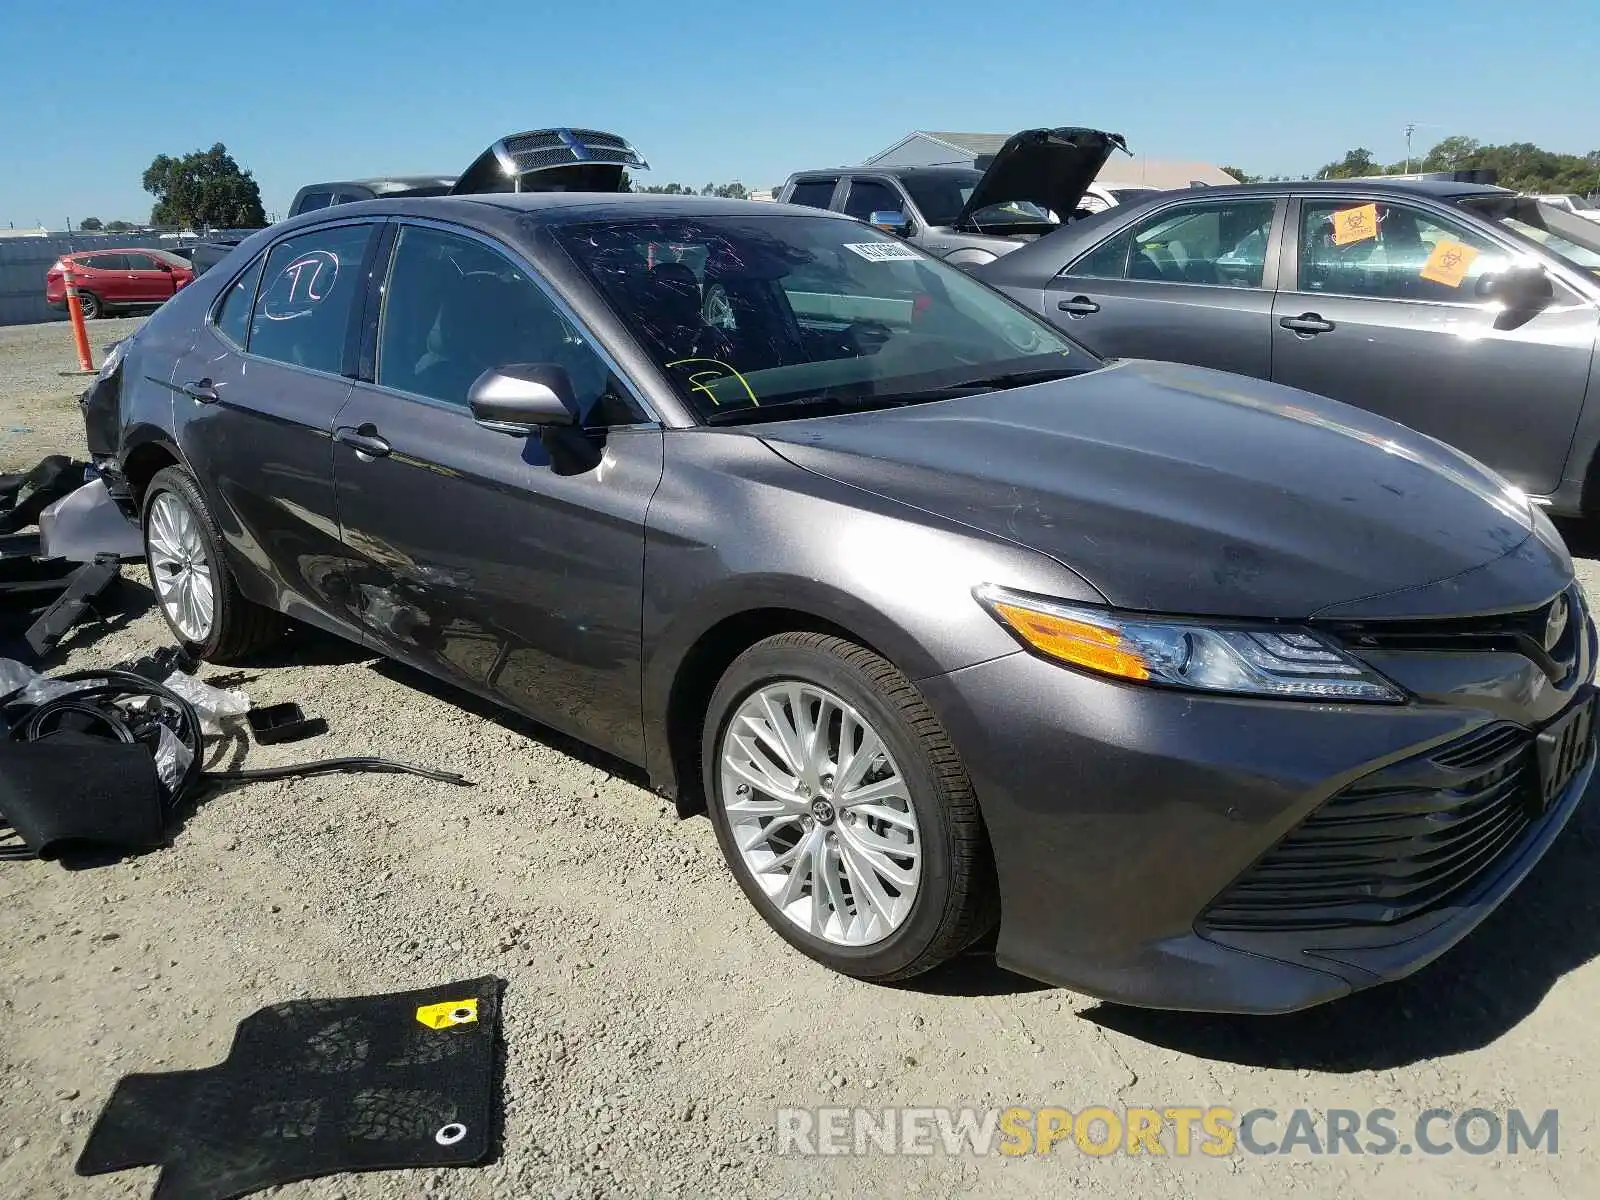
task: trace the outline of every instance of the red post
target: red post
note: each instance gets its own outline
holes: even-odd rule
[[[66,300],[81,370],[87,373],[94,371],[84,318],[74,279],[71,258],[63,256],[62,263]]]

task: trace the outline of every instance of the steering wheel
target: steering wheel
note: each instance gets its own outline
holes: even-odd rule
[[[875,354],[894,336],[894,331],[886,322],[870,319],[863,319],[852,322],[841,334],[842,339],[849,345],[857,349],[863,356]]]

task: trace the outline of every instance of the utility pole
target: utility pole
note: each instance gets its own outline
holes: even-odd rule
[[[1420,128],[1442,128],[1442,126],[1433,123],[1410,121],[1403,126],[1406,143],[1406,174],[1411,174],[1414,157],[1413,146],[1413,136],[1415,131]]]

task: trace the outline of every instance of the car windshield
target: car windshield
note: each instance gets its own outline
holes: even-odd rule
[[[714,423],[787,418],[937,400],[1081,373],[1100,365],[1094,356],[1043,321],[973,278],[861,223],[833,217],[784,214],[612,220],[558,225],[555,236],[701,419]]]
[[[974,169],[950,168],[941,170],[910,172],[900,177],[902,183],[926,221],[935,226],[953,226],[985,173]],[[1011,224],[1058,224],[1054,214],[1030,201],[1015,201],[979,209],[970,216],[971,223],[981,228]]]
[[[1462,206],[1524,241],[1534,243],[1579,270],[1600,277],[1600,225],[1551,205],[1526,196],[1490,196],[1471,198],[1462,202]]]

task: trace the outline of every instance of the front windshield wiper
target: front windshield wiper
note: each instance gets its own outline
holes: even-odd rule
[[[874,400],[902,403],[925,402],[956,398],[984,392],[1003,390],[1047,382],[1083,373],[1082,368],[1075,367],[1054,367],[1001,373],[930,387],[874,396]]]
[[[705,422],[711,425],[746,423],[832,415],[925,403],[1046,382],[1083,373],[1083,367],[1051,367],[1025,371],[1009,372],[925,388],[889,393],[877,393],[848,398],[824,395],[768,405],[721,409],[707,415]]]
[[[898,407],[911,402],[901,397],[868,396],[849,400],[831,397],[789,401],[757,406],[744,406],[713,411],[705,416],[704,423],[710,425],[720,425],[765,422],[836,415],[844,413],[867,411],[878,408]]]

